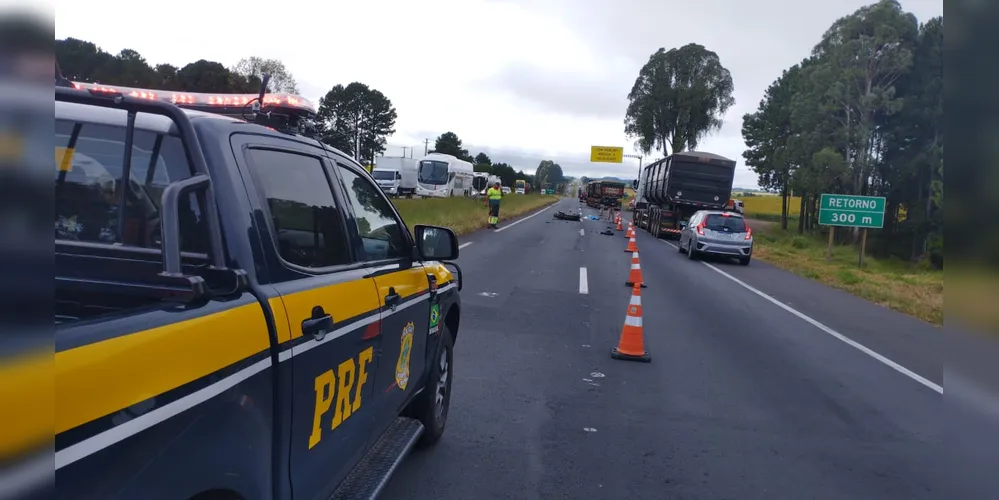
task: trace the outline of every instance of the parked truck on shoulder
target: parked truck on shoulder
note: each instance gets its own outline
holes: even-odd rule
[[[374,168],[371,174],[383,191],[390,196],[403,196],[411,198],[416,191],[418,184],[419,161],[413,158],[399,157],[378,157]]]
[[[635,225],[656,237],[679,236],[682,221],[686,221],[694,212],[704,209],[722,209],[730,199],[734,178],[736,162],[713,153],[692,151],[676,153],[646,166],[637,182],[633,217]]]
[[[596,208],[615,208],[620,209],[625,192],[625,185],[623,182],[604,180],[596,180],[586,184],[585,189],[586,193],[585,197],[586,203],[589,207]]]

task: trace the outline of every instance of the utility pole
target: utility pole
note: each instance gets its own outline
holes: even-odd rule
[[[409,149],[410,149],[411,151],[412,147],[401,146],[403,147],[401,147],[403,151],[402,157],[405,158],[407,157],[406,150]]]
[[[428,153],[429,149],[429,145],[430,139],[428,138],[426,139],[425,140],[425,157]]]
[[[642,168],[643,156],[630,154],[623,154],[622,156],[624,157],[638,159],[638,175],[635,179],[640,182],[642,172]]]

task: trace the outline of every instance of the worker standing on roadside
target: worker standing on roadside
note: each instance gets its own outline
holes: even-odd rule
[[[497,182],[487,190],[488,203],[489,209],[488,225],[493,228],[497,228],[500,203],[503,195],[500,182]]]

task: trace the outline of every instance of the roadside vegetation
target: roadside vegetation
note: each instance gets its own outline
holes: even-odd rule
[[[865,257],[863,267],[858,267],[858,247],[851,245],[834,245],[831,262],[826,262],[827,236],[812,233],[798,234],[792,230],[782,230],[779,224],[755,224],[755,257],[796,274],[848,292],[897,311],[908,314],[940,327],[943,321],[943,271],[933,268],[926,263],[916,265],[894,257],[878,258],[869,256]]]
[[[451,228],[458,236],[486,227],[488,211],[484,199],[456,198],[394,199],[393,202],[411,231],[416,224],[438,225]],[[527,194],[529,195],[509,195],[504,197],[500,209],[500,221],[502,222],[554,203],[560,198],[556,195]]]

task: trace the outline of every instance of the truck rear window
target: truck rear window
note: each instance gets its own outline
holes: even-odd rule
[[[162,192],[167,185],[192,175],[180,138],[138,129],[134,133],[130,174],[125,193],[124,218],[119,217],[125,150],[125,127],[63,120],[57,120],[55,134],[56,157],[55,190],[55,240],[124,245],[149,248],[160,248],[160,205]],[[197,197],[191,194],[189,203],[181,204],[180,222],[182,251],[203,253],[207,251],[206,231]]]

